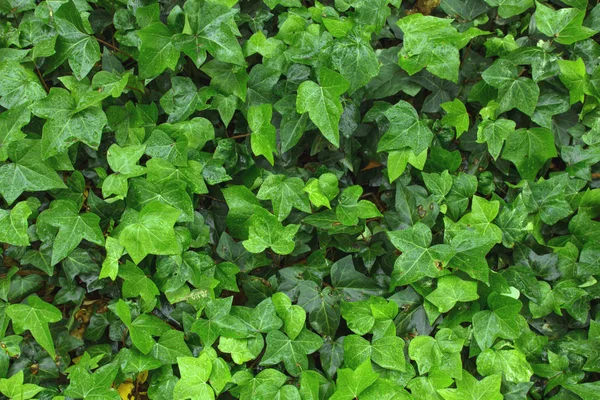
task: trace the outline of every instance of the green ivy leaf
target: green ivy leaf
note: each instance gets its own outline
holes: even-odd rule
[[[380,217],[383,216],[372,202],[365,200],[359,200],[363,192],[362,186],[355,185],[344,189],[339,198],[339,202],[335,209],[336,215],[341,223],[347,226],[352,226],[357,224],[360,218],[364,219]]]
[[[443,244],[435,245],[431,246],[432,236],[430,228],[418,221],[413,227],[399,231],[392,231],[388,232],[388,236],[393,245],[403,253],[396,260],[392,277],[392,287],[409,284],[417,281],[424,277],[438,277],[444,274],[447,262],[454,256],[455,252],[451,246]]]
[[[534,183],[527,181],[523,191],[523,201],[527,209],[531,213],[538,212],[543,222],[549,225],[554,225],[560,220],[565,218],[573,212],[569,203],[565,200],[564,195],[569,178],[566,174],[553,177],[547,180],[541,181]]]
[[[523,179],[533,180],[548,159],[552,158],[557,156],[553,135],[551,131],[545,128],[533,128],[529,129],[519,129],[511,133],[506,140],[506,144],[502,154],[502,158],[511,162],[515,165],[519,173]]]
[[[8,210],[0,209],[0,242],[4,242],[16,246],[29,246],[29,237],[27,233],[28,223],[27,219],[33,213],[27,202],[19,202],[10,211]]]
[[[175,236],[174,225],[179,217],[180,211],[170,206],[161,203],[156,200],[145,205],[139,213],[132,209],[128,209],[122,219],[125,223],[119,231],[117,236],[120,244],[126,249],[133,261],[137,264],[143,260],[148,254],[165,255],[178,254],[180,251],[180,246]]]
[[[502,380],[500,375],[491,375],[479,381],[466,371],[463,369],[462,379],[457,381],[457,389],[441,389],[437,392],[442,396],[444,400],[475,400],[483,398],[491,400],[500,400],[504,398],[500,391]]]
[[[28,383],[24,383],[24,375],[23,371],[20,371],[7,379],[0,377],[0,392],[9,399],[19,399],[24,400],[32,398],[45,389],[35,384]]]
[[[488,298],[488,302],[489,310],[477,312],[473,317],[473,323],[474,335],[478,345],[484,350],[492,346],[496,338],[511,339],[516,339],[528,328],[524,317],[519,314],[522,306],[521,302],[513,298],[493,292]]]
[[[181,378],[176,384],[174,389],[173,396],[177,398],[184,399],[213,400],[215,397],[214,389],[206,382],[209,380],[212,369],[212,363],[209,357],[206,353],[202,353],[199,357],[178,357],[177,362],[181,374]]]
[[[331,209],[330,202],[332,200],[338,195],[339,191],[338,183],[339,183],[338,179],[333,173],[324,173],[318,178],[312,178],[307,181],[306,185],[302,190],[308,194],[310,202],[317,208],[324,206]]]
[[[394,336],[385,336],[381,338],[375,339],[370,343],[365,339],[356,335],[347,335],[344,340],[344,344],[345,364],[351,368],[358,368],[364,361],[369,359],[381,367],[387,369],[401,372],[405,371],[404,348],[404,342],[401,338]]]
[[[567,60],[557,60],[560,70],[560,74],[559,78],[564,85],[569,89],[570,99],[570,105],[574,104],[578,102],[584,102],[585,95],[584,97],[588,83],[588,77],[585,65],[581,58],[577,58],[575,61]]]
[[[140,296],[145,304],[145,310],[150,311],[155,306],[155,296],[159,295],[160,293],[155,283],[143,273],[143,271],[131,262],[127,262],[119,267],[118,276],[124,280],[122,288],[122,293],[124,298],[128,298]]]
[[[487,143],[489,153],[496,160],[500,155],[503,146],[506,139],[515,131],[516,123],[513,121],[501,118],[495,121],[489,120],[484,120],[479,124],[477,132],[477,143]]]
[[[99,146],[102,135],[102,130],[108,121],[101,107],[86,105],[79,107],[74,97],[66,90],[61,88],[52,88],[47,97],[37,101],[31,107],[32,113],[39,117],[47,119],[43,129],[41,145],[42,155],[44,160],[63,152],[77,142],[82,142],[95,149]]]
[[[416,361],[421,374],[429,373],[437,371],[442,371],[453,377],[457,378],[461,376],[462,364],[460,356],[460,352],[464,344],[464,340],[459,338],[449,328],[443,328],[436,333],[435,338],[428,336],[418,336],[411,340],[408,350],[410,358]]]
[[[80,12],[72,0],[61,5],[60,7],[54,14],[55,25],[57,29],[59,36],[56,40],[55,49],[56,53],[51,59],[49,69],[52,70],[61,65],[67,58],[70,66],[76,78],[80,80],[88,74],[96,62],[100,60],[100,48],[98,43],[86,28],[87,22],[82,19]]]
[[[296,106],[298,114],[303,114],[307,112],[312,122],[316,125],[327,140],[337,147],[339,147],[339,123],[343,110],[339,97],[342,94],[349,88],[349,83],[344,77],[335,72],[323,67],[318,72],[319,84],[311,81],[305,81],[299,85]]]
[[[333,65],[349,83],[348,91],[351,94],[360,88],[365,86],[372,78],[378,75],[379,69],[379,62],[369,42],[357,30],[351,30],[348,34],[334,43],[331,55]]]
[[[92,213],[87,213],[79,214],[79,208],[73,201],[67,200],[55,200],[51,204],[49,209],[42,212],[39,217],[37,227],[39,231],[42,227],[49,226],[56,228],[56,235],[53,240],[51,265],[55,265],[69,255],[79,244],[84,239],[101,246],[104,244],[104,237],[99,226],[100,218],[96,215]]]
[[[266,350],[260,364],[268,366],[277,364],[283,361],[287,371],[293,376],[297,376],[304,370],[308,370],[308,362],[307,355],[311,354],[318,350],[322,345],[323,341],[319,336],[305,329],[300,332],[300,334],[293,340],[280,331],[275,331],[269,332],[266,338]]]
[[[485,0],[486,3],[493,7],[498,7],[498,14],[503,18],[509,18],[522,13],[534,5],[534,0]]]
[[[177,35],[174,40],[178,48],[191,58],[198,69],[206,58],[207,51],[217,60],[242,66],[246,64],[240,45],[236,37],[239,33],[233,20],[237,11],[225,5],[203,0],[193,0],[185,3],[184,7],[186,24],[181,35]]]
[[[288,296],[283,293],[279,292],[273,294],[272,298],[277,314],[284,322],[284,332],[291,340],[295,340],[305,326],[306,318],[306,313],[300,306],[292,304]]]
[[[290,224],[284,227],[275,216],[269,213],[260,213],[252,216],[249,228],[249,238],[243,242],[244,247],[251,253],[260,253],[264,251],[268,248],[272,249],[275,253],[284,255],[292,252],[295,246],[294,241],[294,237],[300,226],[295,224]]]
[[[446,115],[442,119],[442,123],[452,126],[456,129],[456,134],[458,138],[465,132],[469,129],[469,116],[467,112],[466,108],[462,101],[458,99],[454,99],[453,101],[441,104],[441,107],[446,111]]]
[[[273,211],[279,221],[283,221],[288,216],[291,211],[292,207],[310,214],[311,210],[307,196],[303,192],[304,183],[301,178],[291,177],[281,174],[268,176],[263,182],[256,197],[261,200],[271,200]]]
[[[435,305],[441,313],[447,312],[455,306],[457,302],[468,302],[476,300],[480,297],[477,293],[477,283],[473,282],[465,281],[454,275],[440,277],[438,280],[438,285],[436,289],[428,295],[427,294],[426,299]]]
[[[252,131],[251,138],[251,144],[252,150],[255,155],[262,155],[268,160],[271,165],[274,165],[274,159],[273,154],[276,153],[276,128],[271,124],[272,114],[272,106],[269,104],[261,104],[263,105],[251,107],[248,111],[248,123]]]
[[[34,72],[26,68],[19,63],[13,60],[7,60],[0,63],[0,105],[8,110],[23,105],[27,105],[46,96],[46,93],[38,78]]]
[[[336,390],[330,398],[332,400],[350,400],[356,398],[379,379],[379,374],[375,373],[372,368],[370,359],[367,359],[354,370],[347,368],[338,370],[338,374],[336,382]]]
[[[6,309],[6,315],[12,320],[14,332],[21,335],[26,329],[30,331],[36,341],[49,353],[52,358],[56,357],[54,341],[49,329],[49,324],[57,322],[62,319],[62,314],[59,309],[48,303],[42,300],[36,295],[31,295],[27,297],[26,304],[11,304]]]
[[[568,45],[588,38],[594,35],[597,31],[583,25],[585,14],[585,9],[566,8],[555,10],[536,1],[536,11],[535,13],[537,29],[544,34],[555,39],[557,43]]]
[[[426,150],[431,144],[433,138],[433,134],[425,122],[420,120],[416,110],[410,104],[405,101],[401,101],[384,112],[390,123],[390,129],[384,134],[379,143],[377,149],[378,152],[387,151],[402,150],[409,148],[416,154],[420,154]]]
[[[502,350],[486,349],[477,359],[477,371],[484,376],[496,376],[501,374],[506,381],[518,383],[521,382],[529,382],[533,374],[533,370],[527,361],[524,354],[518,350]]]
[[[137,34],[140,40],[139,55],[138,61],[140,66],[139,75],[140,79],[146,79],[153,78],[159,75],[167,69],[175,70],[181,52],[175,48],[172,41],[173,33],[167,26],[160,22],[155,22],[138,31]]]

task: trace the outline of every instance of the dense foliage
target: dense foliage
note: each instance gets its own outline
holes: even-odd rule
[[[600,6],[584,0],[328,0],[321,3],[304,0],[0,0],[0,234],[2,265],[0,280],[0,392],[9,399],[277,399],[394,400],[600,399],[600,265],[600,44]]]

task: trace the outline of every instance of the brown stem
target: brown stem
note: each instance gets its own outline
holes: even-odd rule
[[[112,45],[112,44],[105,41],[96,37],[94,38],[100,43],[110,48],[115,51],[119,52],[128,57],[132,59],[135,59],[132,55],[122,50],[116,46]]]
[[[42,271],[32,270],[20,270],[16,272],[16,275],[22,276],[33,275],[47,275],[46,273]],[[4,274],[0,274],[0,278],[4,278],[8,275],[5,273]]]
[[[204,197],[205,197],[214,201],[225,203],[225,201],[219,199],[208,195],[202,194],[200,195]]]
[[[231,139],[235,139],[247,137],[251,135],[252,134],[248,133],[246,134],[242,134],[229,137]]]
[[[45,89],[46,92],[49,93],[49,88],[42,76],[41,72],[35,63],[34,62],[35,69],[38,76]]]
[[[145,92],[137,88],[133,87],[129,85],[126,85],[126,89],[127,88],[131,90],[137,91],[143,94],[145,94]]]

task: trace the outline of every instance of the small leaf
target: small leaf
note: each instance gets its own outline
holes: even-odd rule
[[[519,173],[523,179],[534,180],[537,174],[546,162],[549,159],[557,156],[553,135],[551,131],[545,128],[532,128],[530,129],[519,129],[511,133],[507,138],[505,147],[502,153],[502,158],[512,162],[516,167]]]
[[[319,79],[320,85],[311,81],[305,81],[299,85],[296,106],[298,114],[303,114],[307,112],[311,120],[319,129],[328,141],[332,143],[335,147],[339,147],[339,123],[343,110],[339,97],[342,94],[349,88],[349,84],[347,80],[335,72],[324,67],[319,70]]]
[[[446,115],[442,119],[442,123],[455,127],[456,131],[457,137],[458,138],[465,132],[469,129],[469,116],[467,112],[466,108],[462,102],[458,99],[454,99],[453,101],[441,104],[441,107],[446,111]]]
[[[36,295],[31,295],[27,297],[27,304],[11,304],[6,309],[6,314],[12,320],[14,332],[21,335],[26,329],[30,331],[36,341],[49,353],[52,358],[56,357],[54,342],[49,329],[49,323],[54,323],[62,320],[62,314],[59,309],[43,301]]]

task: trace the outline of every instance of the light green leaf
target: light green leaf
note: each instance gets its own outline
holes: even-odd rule
[[[534,0],[485,0],[485,2],[491,6],[498,7],[498,14],[503,18],[509,18],[522,13],[534,5]]]
[[[430,145],[433,138],[433,134],[425,122],[421,121],[415,109],[410,104],[402,100],[384,112],[390,123],[390,128],[382,137],[378,145],[377,152],[387,151],[402,150],[409,148],[416,154],[420,154],[426,150]]]
[[[308,362],[307,355],[314,353],[322,346],[323,342],[320,336],[304,328],[297,337],[293,340],[280,331],[275,331],[269,332],[266,338],[266,351],[262,358],[260,365],[275,365],[283,361],[287,371],[293,376],[298,376],[304,370],[308,370]]]
[[[525,355],[520,351],[515,349],[511,350],[501,350],[487,349],[480,354],[477,358],[477,370],[481,375],[486,376],[498,374],[503,376],[504,380],[517,383],[522,382],[529,382],[533,374],[533,370],[527,361]]]
[[[559,78],[569,91],[570,97],[570,105],[574,104],[578,102],[584,102],[586,88],[588,84],[588,77],[585,65],[581,58],[578,58],[573,61],[561,59],[557,61],[560,69],[560,73]]]
[[[8,60],[0,63],[0,105],[5,108],[10,109],[23,105],[27,105],[46,96],[46,93],[38,78],[34,72],[26,68],[16,61]]]
[[[502,381],[502,377],[499,375],[491,375],[479,381],[466,371],[463,369],[462,379],[457,381],[457,389],[441,389],[437,392],[442,396],[444,400],[501,400],[504,398],[500,391]]]
[[[191,357],[192,353],[185,342],[185,336],[183,332],[175,330],[169,330],[162,334],[158,341],[154,346],[151,354],[157,359],[166,364],[173,364],[177,363],[179,358],[184,357]]]
[[[293,341],[297,337],[305,326],[306,316],[306,312],[299,305],[292,305],[291,301],[287,295],[281,292],[277,292],[272,295],[272,299],[278,316],[284,321],[284,331],[289,338]]]
[[[119,267],[118,276],[123,279],[122,294],[124,298],[128,298],[140,296],[144,303],[143,309],[147,311],[151,311],[155,304],[155,296],[159,295],[160,293],[155,283],[150,278],[146,276],[142,270],[129,261]]]
[[[159,75],[167,69],[175,70],[180,53],[174,46],[172,42],[173,33],[167,26],[160,22],[155,22],[138,31],[137,34],[141,41],[138,62],[140,67],[139,72],[139,79],[146,79],[153,78]]]
[[[506,140],[506,144],[502,154],[502,158],[512,162],[523,179],[534,180],[537,174],[549,158],[557,157],[557,153],[554,142],[554,135],[549,129],[543,128],[536,128],[526,129],[522,128],[515,131],[510,134]]]
[[[215,396],[214,390],[207,382],[210,377],[212,369],[212,362],[207,353],[203,353],[198,357],[178,357],[177,362],[181,376],[181,379],[176,383],[172,397],[179,399],[208,400],[214,400]]]
[[[499,107],[497,111],[499,113],[509,111],[515,108],[530,116],[533,115],[539,96],[540,91],[538,85],[532,80],[528,78],[519,77],[501,86],[498,91]]]
[[[495,121],[491,120],[484,120],[479,124],[477,132],[477,143],[487,143],[488,151],[495,161],[500,154],[505,141],[511,133],[515,131],[516,123],[511,120],[501,118]]]
[[[426,276],[434,278],[444,274],[447,262],[451,259],[455,252],[451,246],[443,244],[435,245],[431,246],[432,236],[430,228],[418,221],[413,227],[404,230],[387,232],[389,238],[393,245],[403,253],[396,260],[392,277],[391,287],[404,285],[415,282]]]
[[[211,77],[211,86],[227,95],[233,94],[243,101],[246,101],[247,90],[248,90],[247,86],[249,78],[245,68],[237,65],[226,63],[217,60],[213,60],[202,66],[201,70]]]
[[[41,145],[42,149],[42,157],[45,159],[63,152],[72,145],[80,141],[97,150],[100,143],[103,129],[107,122],[106,116],[100,107],[87,105],[82,108],[78,106],[76,101],[67,90],[55,87],[51,89],[48,96],[34,103],[31,107],[32,113],[39,117],[47,119],[43,128]]]
[[[0,393],[1,393],[11,400],[24,400],[33,398],[37,394],[43,391],[44,388],[35,384],[29,383],[24,383],[24,375],[23,370],[21,370],[7,379],[0,377]]]
[[[0,209],[0,242],[4,242],[16,246],[29,246],[29,237],[27,233],[28,223],[27,219],[33,213],[27,202],[19,202],[10,210]]]
[[[227,225],[233,237],[241,239],[248,239],[248,231],[254,214],[259,210],[263,211],[259,201],[251,191],[244,186],[236,185],[221,190],[229,209],[226,219]]]
[[[299,228],[298,224],[290,224],[284,227],[275,216],[269,213],[261,213],[252,215],[250,222],[248,240],[243,241],[243,245],[250,253],[261,253],[270,247],[275,253],[284,255],[292,252],[295,246],[294,237]]]
[[[462,217],[458,222],[454,224],[447,220],[447,235],[452,236],[459,233],[463,230],[468,230],[477,232],[488,241],[498,243],[502,242],[502,230],[492,222],[497,216],[499,211],[500,205],[499,201],[495,200],[490,201],[478,196],[473,196],[472,201],[472,207],[471,212]]]
[[[179,254],[181,250],[176,238],[174,230],[174,225],[179,217],[180,211],[170,206],[161,203],[156,200],[145,205],[140,212],[130,209],[126,210],[126,215],[122,216],[122,221],[127,221],[123,227],[118,231],[118,235],[119,243],[124,246],[133,261],[137,264],[145,258],[148,254],[161,255],[166,255]]]
[[[349,88],[349,84],[347,80],[339,74],[324,67],[319,70],[319,81],[320,85],[310,81],[303,82],[299,85],[296,107],[298,113],[303,114],[307,112],[312,122],[316,125],[327,140],[337,147],[339,147],[339,123],[343,110],[339,97],[342,94]]]
[[[102,268],[99,275],[99,279],[110,277],[110,279],[114,281],[117,276],[119,268],[119,261],[125,251],[124,247],[120,244],[118,240],[110,236],[106,238],[105,248],[106,250],[106,257],[102,264]]]
[[[375,373],[372,368],[370,359],[367,359],[354,370],[346,368],[337,371],[336,390],[329,400],[351,400],[359,397],[359,395],[375,382],[379,378],[379,374]]]
[[[488,298],[488,302],[489,310],[477,312],[473,317],[473,323],[474,335],[478,345],[483,349],[487,349],[492,346],[496,338],[511,339],[515,339],[527,330],[527,324],[523,316],[519,314],[522,307],[521,302],[513,298],[493,292]]]
[[[49,353],[52,358],[56,357],[54,342],[49,329],[49,324],[57,322],[62,319],[62,314],[59,309],[50,304],[43,301],[36,295],[31,295],[27,297],[27,304],[11,304],[6,309],[6,315],[12,320],[14,332],[21,335],[26,329],[30,331],[36,341]]]
[[[565,198],[565,193],[569,179],[568,175],[564,174],[545,180],[540,180],[535,183],[528,181],[523,189],[523,201],[529,213],[533,213],[538,212],[540,217],[543,222],[549,225],[553,225],[570,215],[573,211],[569,203]]]
[[[307,181],[306,185],[303,189],[304,192],[308,193],[310,202],[317,208],[324,206],[331,209],[330,200],[333,200],[337,195],[339,193],[338,180],[337,176],[331,173],[325,173],[317,178],[312,178]]]
[[[75,77],[79,80],[83,79],[100,59],[100,48],[98,43],[94,37],[90,35],[87,29],[88,21],[84,21],[80,12],[73,1],[68,1],[60,6],[60,7],[54,14],[55,25],[60,36],[56,40],[55,49],[56,53],[50,60],[49,70],[55,69],[59,66],[67,59]]]
[[[597,31],[582,25],[585,17],[585,9],[567,8],[562,8],[558,10],[554,10],[548,6],[536,1],[536,9],[535,16],[537,29],[544,34],[555,39],[557,43],[568,45],[588,38],[594,35]]]
[[[365,200],[359,200],[363,192],[362,186],[355,185],[344,189],[339,198],[339,202],[335,209],[337,218],[346,226],[354,226],[359,222],[359,218],[365,219],[372,218],[381,217],[382,215],[377,208],[372,202]]]
[[[10,143],[24,139],[27,136],[20,130],[30,122],[31,114],[26,105],[20,105],[0,113],[0,161],[6,161],[8,157],[8,153],[7,150]]]
[[[276,128],[271,124],[272,114],[272,108],[271,104],[266,103],[258,106],[250,107],[248,111],[248,123],[252,132],[250,137],[252,150],[255,155],[262,155],[268,160],[271,165],[274,165],[274,158],[273,154],[276,153]]]
[[[447,312],[453,308],[457,302],[468,302],[476,300],[480,297],[477,293],[477,283],[475,282],[465,281],[454,275],[440,277],[438,280],[437,288],[426,297],[426,299],[435,305],[441,313]]]
[[[467,112],[466,108],[462,101],[458,99],[454,99],[453,101],[441,104],[441,107],[446,111],[446,115],[442,118],[442,123],[452,126],[456,129],[457,139],[465,132],[469,129],[469,116]]]
[[[365,86],[372,78],[378,75],[379,69],[379,62],[368,40],[365,40],[359,32],[355,30],[351,30],[346,36],[335,41],[333,47],[331,55],[332,63],[335,69],[339,71],[344,78],[349,82],[349,93],[351,94],[360,88]]]
[[[442,371],[453,377],[457,378],[461,376],[462,364],[460,352],[464,344],[464,339],[460,338],[448,328],[442,328],[436,333],[435,338],[430,336],[418,336],[411,340],[408,350],[410,358],[416,361],[421,375],[438,371]]]
[[[402,338],[395,336],[386,336],[373,340],[371,344],[365,339],[357,335],[347,335],[344,340],[344,349],[345,365],[351,368],[357,368],[366,360],[371,359],[373,362],[386,369],[402,372],[406,370],[404,355],[404,348],[405,344]]]
[[[96,214],[90,213],[79,214],[79,207],[73,201],[67,200],[55,200],[50,204],[50,208],[40,213],[38,220],[37,227],[38,231],[44,227],[52,227],[56,228],[56,235],[53,240],[51,265],[55,265],[69,255],[79,244],[84,239],[98,245],[104,245],[104,237],[99,225],[100,219]]]
[[[233,8],[210,1],[198,0],[193,0],[185,3],[184,7],[186,23],[182,34],[176,36],[174,40],[180,50],[190,57],[199,69],[206,58],[206,50],[216,59],[220,61],[244,66],[246,63],[239,43],[236,37],[239,33],[234,21],[235,14],[239,11]]]

